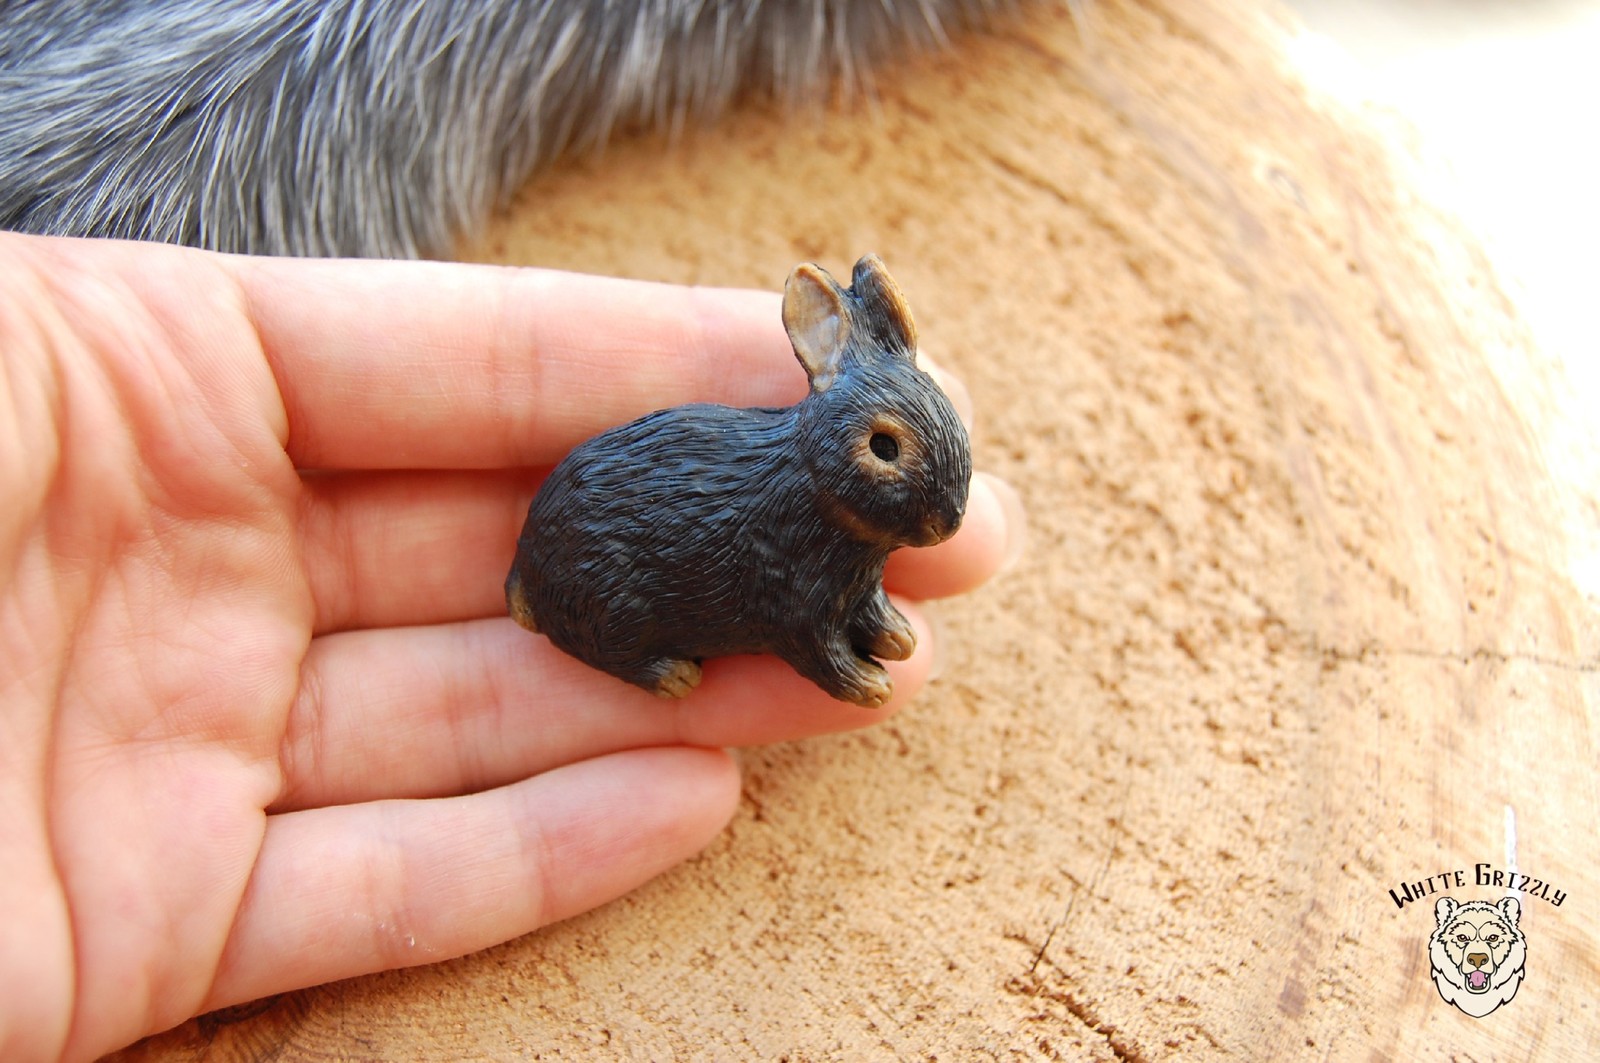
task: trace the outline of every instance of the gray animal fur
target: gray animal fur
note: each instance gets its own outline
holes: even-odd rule
[[[345,0],[0,0],[0,227],[42,233],[149,239],[247,253],[400,257],[447,254],[456,236],[480,223],[540,166],[563,152],[600,145],[616,130],[641,126],[677,129],[689,118],[711,116],[741,92],[767,91],[792,99],[836,79],[848,90],[862,87],[869,64],[900,48],[942,43],[950,29],[983,20],[1002,0]]]

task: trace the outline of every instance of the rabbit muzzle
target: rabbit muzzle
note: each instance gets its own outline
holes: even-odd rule
[[[950,509],[925,521],[921,528],[921,538],[911,545],[922,547],[932,546],[947,540],[952,537],[959,528],[964,514],[964,505]]]

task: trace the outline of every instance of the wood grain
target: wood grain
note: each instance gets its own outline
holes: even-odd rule
[[[976,463],[1015,482],[1033,520],[1027,556],[992,587],[941,610],[950,651],[943,676],[911,711],[873,731],[746,752],[746,801],[730,830],[704,857],[605,909],[474,957],[286,996],[238,1022],[203,1019],[125,1052],[130,1060],[537,1058],[1578,1059],[1600,1040],[1595,706],[1600,705],[1600,633],[1595,600],[1573,585],[1567,512],[1593,518],[1595,490],[1550,475],[1536,408],[1559,401],[1559,376],[1531,348],[1489,265],[1456,225],[1417,197],[1403,157],[1353,113],[1300,87],[1280,56],[1291,26],[1267,6],[1133,1],[1095,3],[1086,28],[1049,6],[882,77],[876,102],[793,116],[756,105],[676,143],[639,139],[537,181],[468,257],[687,282],[777,287],[797,260],[838,268],[878,250],[915,306],[924,346],[965,377],[978,406]],[[1434,896],[1398,909],[1389,891],[1440,872],[1469,869],[1457,899],[1499,898],[1469,870],[1512,863],[1564,891],[1564,900],[1524,899],[1529,975],[1516,1000],[1481,1020],[1454,1011],[1433,990],[1426,953]]]

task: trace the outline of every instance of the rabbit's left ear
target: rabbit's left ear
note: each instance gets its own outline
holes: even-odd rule
[[[886,330],[892,338],[903,343],[904,352],[914,361],[917,349],[916,328],[904,296],[877,254],[867,254],[858,261],[853,270],[852,289],[871,318],[874,327]]]
[[[831,385],[841,366],[850,328],[849,310],[843,292],[829,274],[814,264],[801,264],[792,271],[785,285],[782,309],[783,321],[798,359],[807,372],[813,392],[825,391]]]

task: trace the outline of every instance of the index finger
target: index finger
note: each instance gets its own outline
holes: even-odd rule
[[[432,262],[237,258],[225,259],[243,294],[288,412],[290,457],[302,468],[481,468],[551,464],[575,444],[600,430],[659,408],[693,400],[740,406],[788,404],[804,396],[806,384],[783,330],[777,292],[695,288],[543,270]]]

